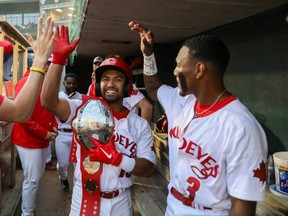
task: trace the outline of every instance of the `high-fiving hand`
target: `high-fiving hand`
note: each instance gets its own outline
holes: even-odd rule
[[[66,26],[61,25],[60,27],[58,26],[56,26],[56,35],[54,47],[52,54],[53,54],[52,61],[52,63],[56,64],[65,65],[66,63],[66,61],[69,56],[73,51],[79,42],[80,39],[78,39],[74,40],[70,45],[69,38],[68,27]]]
[[[50,56],[54,46],[54,43],[56,35],[56,31],[53,31],[54,22],[52,21],[51,17],[48,17],[45,24],[44,29],[42,23],[44,18],[40,17],[38,21],[37,36],[36,40],[31,35],[27,33],[26,36],[33,50],[34,54],[35,57],[34,62],[39,63],[46,64],[48,59]],[[33,65],[37,67],[39,65]]]
[[[132,30],[138,32],[140,36],[141,42],[140,48],[142,52],[143,53],[147,56],[149,56],[153,53],[154,37],[153,33],[147,28],[144,26],[138,23],[132,21],[128,24],[131,29]]]

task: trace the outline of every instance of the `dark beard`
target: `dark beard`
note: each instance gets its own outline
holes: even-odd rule
[[[183,92],[179,94],[182,96],[183,96],[187,95],[184,93],[188,90],[186,80],[181,71],[178,75],[179,80],[182,91]]]
[[[115,97],[110,97],[104,94],[102,94],[102,96],[106,101],[108,104],[112,104],[118,102],[120,100],[122,100],[122,97],[119,96]]]

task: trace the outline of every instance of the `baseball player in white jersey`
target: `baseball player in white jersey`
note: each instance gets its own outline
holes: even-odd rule
[[[153,149],[153,137],[152,139],[150,124],[133,112],[129,112],[128,116],[124,117],[118,114],[113,112],[115,128],[114,129],[115,140],[114,142],[116,150],[127,156],[134,158],[136,157],[150,161],[155,164],[156,162],[156,158]],[[133,208],[132,206],[129,188],[132,186],[135,176],[130,174],[130,169],[127,171],[119,166],[120,167],[104,163],[100,183],[101,192],[100,207],[100,216],[113,215],[133,215]],[[85,196],[83,198],[83,190],[87,190],[81,186],[84,184],[82,183],[81,163],[77,163],[74,174],[76,181],[73,191],[72,202],[70,216],[78,216],[82,206],[82,214]],[[71,110],[71,114],[68,121],[73,118],[73,114],[75,114],[77,108],[81,105],[82,101],[69,101]],[[78,161],[81,161],[81,149],[78,141],[76,156]],[[75,139],[76,143],[77,139]]]
[[[169,191],[165,216],[210,215],[224,216],[231,215],[255,215],[257,201],[265,200],[265,164],[267,156],[267,143],[265,134],[260,125],[249,111],[238,99],[225,89],[223,81],[223,76],[229,61],[229,52],[225,44],[215,37],[204,35],[199,35],[185,41],[176,58],[176,66],[174,73],[178,87],[174,88],[163,84],[159,81],[155,57],[153,53],[153,35],[146,27],[130,21],[129,25],[131,29],[139,32],[141,40],[141,47],[144,57],[144,80],[147,93],[153,100],[158,100],[163,107],[168,118],[168,141],[169,145],[170,181],[168,187]]]
[[[128,65],[121,58],[110,58],[105,60],[97,70],[96,76],[96,92],[101,94],[112,110],[114,118],[114,134],[107,144],[102,144],[95,139],[91,139],[96,148],[87,149],[77,134],[73,138],[77,142],[76,148],[72,148],[72,157],[77,157],[77,163],[74,175],[76,181],[73,190],[71,209],[70,215],[99,215],[103,216],[112,215],[132,215],[132,206],[129,188],[133,182],[133,175],[148,177],[152,175],[155,168],[156,158],[153,146],[153,138],[150,126],[148,122],[123,106],[123,97],[131,95],[132,89],[132,74]],[[46,76],[41,97],[44,106],[57,116],[63,122],[70,122],[76,112],[74,131],[82,125],[77,124],[82,115],[81,111],[86,103],[90,103],[93,99],[86,99],[87,96],[83,96],[81,100],[64,100],[58,98],[58,92],[62,69],[66,59],[73,50],[76,42],[69,43],[68,29],[64,26],[56,26],[57,30],[62,32],[57,35],[53,55],[52,63]],[[98,167],[94,164],[100,164]]]
[[[72,134],[71,124],[66,122],[61,122],[56,116],[56,120],[58,124],[58,135],[55,140],[55,148],[57,159],[57,169],[61,183],[62,188],[65,190],[69,189],[68,174],[67,170],[70,163],[69,160],[69,154],[72,140],[73,132]],[[64,88],[64,90],[59,92],[58,97],[62,99],[68,99],[66,100],[75,99],[80,99],[82,98],[82,94],[76,91],[78,84],[78,77],[76,74],[72,73],[67,73],[64,78],[63,84]]]

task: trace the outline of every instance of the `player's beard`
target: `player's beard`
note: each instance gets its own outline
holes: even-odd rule
[[[177,76],[179,81],[178,86],[179,90],[179,94],[182,96],[183,96],[187,95],[187,91],[188,89],[186,80],[182,73],[183,72],[179,72],[178,76]]]
[[[74,92],[75,92],[75,88],[66,88],[66,91],[68,94],[69,95]]]
[[[115,94],[111,95],[105,93],[107,92],[101,90],[101,94],[104,99],[105,99],[108,104],[112,104],[113,103],[118,102],[118,101],[123,99],[123,94],[119,92],[117,93],[119,94]]]

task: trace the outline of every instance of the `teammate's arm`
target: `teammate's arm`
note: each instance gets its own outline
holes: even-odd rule
[[[147,98],[144,98],[137,103],[137,107],[140,108],[141,112],[141,117],[145,119],[150,123],[151,123],[153,114],[153,105],[149,102]]]
[[[41,101],[43,106],[48,110],[58,117],[61,121],[65,122],[69,117],[71,112],[70,107],[68,103],[65,99],[59,99],[58,96],[59,89],[61,76],[63,68],[66,63],[68,57],[73,51],[77,45],[80,39],[77,39],[70,44],[69,39],[68,27],[64,26],[57,26],[56,29],[57,33],[56,35],[54,48],[52,54],[53,52],[52,62],[49,68],[46,76],[44,80],[43,88],[41,94]]]
[[[156,101],[158,100],[157,97],[157,91],[158,89],[162,84],[157,74],[157,67],[155,57],[153,52],[154,38],[153,34],[145,27],[139,24],[132,21],[129,24],[131,30],[138,32],[140,36],[140,39],[141,43],[140,48],[143,54],[144,59],[143,68],[144,82],[146,90],[150,98]]]
[[[0,107],[0,119],[4,121],[9,121],[24,122],[28,120],[31,116],[36,102],[38,97],[44,74],[38,71],[31,70],[31,72],[26,82],[21,90],[15,99],[16,100],[11,100],[5,97],[4,96],[3,101]],[[28,34],[27,38],[30,43],[34,53],[35,57],[32,67],[39,69],[44,69],[48,59],[51,54],[53,47],[56,33],[53,30],[54,23],[50,17],[47,18],[46,23],[44,29],[42,25],[43,19],[44,18],[40,17],[38,22],[38,26],[37,37],[35,40],[32,36]]]
[[[135,165],[131,173],[132,174],[139,177],[149,177],[153,175],[155,168],[154,164],[148,160],[144,158],[135,158]]]
[[[59,118],[61,121],[66,122],[70,114],[70,107],[66,99],[59,99],[58,96],[59,88],[63,67],[62,65],[54,64],[52,63],[49,68],[45,78],[44,80],[43,87],[41,94],[41,100],[42,106]]]
[[[248,201],[239,199],[231,196],[230,199],[232,203],[231,210],[230,208],[229,216],[243,216],[241,215],[250,216],[255,216],[257,202],[253,201]]]

